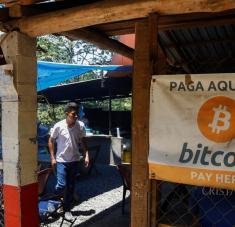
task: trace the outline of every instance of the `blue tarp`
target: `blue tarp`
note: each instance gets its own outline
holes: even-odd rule
[[[65,81],[81,75],[87,72],[94,70],[116,71],[132,72],[132,66],[106,65],[108,66],[94,65],[81,65],[67,64],[57,63],[38,61],[38,72],[37,87],[37,91],[40,91],[52,86],[56,85]]]

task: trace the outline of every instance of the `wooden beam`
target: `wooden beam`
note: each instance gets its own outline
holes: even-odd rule
[[[39,2],[41,3],[47,0],[0,0],[0,3],[5,5],[5,7],[11,7],[18,4],[21,5],[31,5]]]
[[[134,34],[135,32],[135,24],[139,22],[142,22],[148,20],[145,18],[138,18],[140,19],[135,19],[123,21],[109,23],[97,25],[93,26],[94,28],[99,30],[105,33],[105,34],[109,36],[113,36],[129,34]]]
[[[148,223],[148,195],[149,187],[148,164],[149,136],[149,99],[150,79],[151,81],[150,73],[149,36],[148,23],[136,23],[136,45],[134,59],[134,68],[132,92],[132,139],[132,177],[131,210],[131,227],[147,227]]]
[[[9,8],[9,16],[12,18],[20,18],[24,16],[24,13],[21,5],[17,4],[15,4]]]
[[[115,52],[131,59],[135,58],[134,57],[134,50],[131,48],[116,40],[112,39],[105,35],[99,32],[90,30],[88,29],[81,29],[77,30],[59,33],[70,39],[74,40],[81,39],[90,42],[99,47],[102,49],[107,49],[111,51]]]
[[[150,62],[150,81],[152,75],[156,75],[159,73],[159,69],[158,65],[159,56],[158,51],[159,53],[158,42],[158,24],[159,18],[157,14],[150,14],[148,18],[149,39],[149,52],[150,58],[149,56]],[[157,213],[158,207],[160,204],[160,181],[152,180],[150,182],[149,204],[149,211],[148,226],[151,227],[156,227],[157,225]]]
[[[159,16],[159,31],[167,30],[187,28],[198,27],[202,27],[215,26],[227,24],[235,24],[234,10],[230,10],[222,13],[198,13],[179,15],[165,15]],[[63,7],[65,8],[75,6],[71,5],[58,4],[62,2],[57,2],[55,3],[51,3],[35,5],[27,6],[23,6],[15,5],[12,10],[12,6],[9,10],[12,17],[20,17],[19,15],[27,17],[38,15],[43,13],[60,9]],[[146,20],[146,18],[140,18],[138,19],[134,19],[123,21],[107,23],[94,26],[93,28],[102,32],[109,36],[128,34],[135,33],[135,23],[140,22]],[[8,13],[8,9],[4,8],[5,9],[0,9],[0,21],[5,21],[9,18]],[[21,6],[21,12],[19,10],[16,15],[15,11]],[[10,27],[6,24],[5,26]]]
[[[51,2],[50,2],[47,0],[7,0],[0,0],[0,4],[1,3],[5,4],[5,7],[9,7],[9,8],[16,4],[18,4],[24,7],[28,7],[34,10],[35,9],[41,9],[44,11],[48,11],[46,12],[52,11],[69,8],[80,5],[90,4],[98,1],[96,0],[81,0],[77,1],[73,0],[72,1],[66,0],[64,1],[58,0]],[[36,3],[44,3],[42,4],[34,4]],[[29,4],[30,2],[31,1],[31,4]]]
[[[181,15],[163,15],[159,16],[158,22],[159,26],[158,30],[160,31],[180,29],[198,27],[196,28],[204,27],[215,26],[227,24],[235,24],[235,18],[234,16],[235,12],[233,9],[232,11],[220,13],[197,13]],[[105,33],[106,35],[111,36],[117,35],[130,34],[135,32],[135,23],[147,20],[147,18],[136,19],[116,22],[103,24],[94,26],[95,28]]]
[[[87,29],[83,28],[85,29],[79,29],[71,31],[60,33],[60,35],[63,35],[72,40],[82,39],[83,40],[90,42],[99,47],[103,49],[107,49],[120,54],[127,57],[131,59],[133,59],[134,54],[134,50],[131,48],[116,40],[110,38],[104,34],[100,33],[102,32],[95,31],[91,29]],[[42,13],[44,9],[22,6],[18,4],[16,4],[9,8],[9,11],[10,17],[19,18],[25,16],[34,15],[32,14]]]
[[[7,10],[12,11],[18,11],[18,15],[24,16],[25,17],[38,15],[43,13],[54,12],[52,11],[62,10],[74,7],[79,6],[86,4],[90,4],[98,0],[81,0],[77,1],[62,1],[48,2],[43,4],[23,5],[22,5],[18,2],[13,1],[15,3],[8,8],[4,8]],[[14,16],[15,18],[14,14],[13,12],[13,18]]]
[[[134,59],[133,88],[132,89],[132,133],[132,182],[131,205],[131,227],[145,227],[150,226],[156,227],[157,206],[156,202],[158,202],[159,197],[159,185],[156,181],[152,181],[150,186],[148,170],[149,135],[149,100],[151,76],[153,74],[158,74],[160,71],[163,72],[161,66],[163,59],[161,51],[158,45],[157,29],[159,24],[155,14],[150,17],[149,21],[139,22],[136,25],[136,45]]]
[[[18,0],[19,4],[24,5],[29,5],[37,3],[35,2],[39,2],[41,1],[33,0],[19,0],[19,2]],[[41,2],[43,2],[42,0]]]
[[[235,24],[235,20],[234,15],[235,13],[234,10],[232,14],[225,15],[223,14],[203,14],[192,16],[190,19],[189,15],[185,15],[178,17],[173,18],[172,16],[163,17],[163,18],[160,23],[159,30],[163,31],[170,30],[182,29],[193,28],[200,28],[214,26],[221,26],[227,24]]]
[[[221,12],[226,10],[235,9],[235,1],[219,0],[210,1],[206,0],[178,0],[180,1],[170,0],[167,1],[163,0],[118,0],[120,1],[112,0],[103,0],[91,4],[75,7],[68,9],[47,13],[27,18],[23,18],[17,21],[11,23],[12,29],[17,28],[22,32],[27,34],[32,37],[34,37],[51,33],[57,33],[95,25],[99,24],[147,17],[149,13],[154,12],[162,15],[183,14],[201,12],[211,13],[217,12]]]

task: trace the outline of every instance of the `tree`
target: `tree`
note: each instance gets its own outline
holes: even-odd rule
[[[58,105],[54,106],[50,105],[40,104],[38,106],[38,118],[41,123],[45,125],[51,126],[56,122],[64,118],[64,106],[62,105]]]
[[[65,63],[85,65],[106,65],[110,64],[112,59],[113,53],[107,50],[102,50],[91,44],[81,40],[75,41],[71,41],[65,37],[61,36],[49,35],[38,37],[37,42],[37,56],[38,60],[48,61],[52,62]],[[51,108],[53,107],[47,107],[44,105],[39,105],[38,112],[38,117],[41,122],[45,124],[50,125],[64,117],[63,116],[63,108],[59,107]],[[83,75],[69,80],[62,83],[69,83],[78,81],[83,80],[87,80],[100,78],[104,77],[103,71],[96,70],[98,71],[89,72]],[[130,97],[126,99],[118,100],[112,100],[112,110],[131,110],[131,102]],[[90,102],[85,102],[83,103],[85,107],[95,108],[100,107],[103,109],[107,110],[109,104],[108,99],[104,101]],[[57,117],[52,117],[55,115]]]
[[[113,99],[112,102],[112,108],[111,106],[112,111],[130,111],[131,109],[131,98],[128,97],[128,98]],[[109,109],[109,100],[105,100],[101,101],[87,101],[82,104],[88,108],[99,108],[105,111],[108,111]]]
[[[37,39],[37,57],[39,60],[55,62],[64,63],[76,64],[87,65],[107,65],[111,63],[113,53],[106,50],[102,50],[91,44],[81,40],[75,41],[71,41],[64,36],[46,35],[47,36],[42,36]]]

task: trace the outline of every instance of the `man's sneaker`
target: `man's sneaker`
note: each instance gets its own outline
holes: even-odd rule
[[[75,219],[71,213],[70,211],[66,211],[64,215],[65,220],[69,221],[73,221]]]

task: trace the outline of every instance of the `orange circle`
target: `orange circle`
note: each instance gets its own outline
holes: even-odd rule
[[[218,96],[210,99],[205,102],[201,107],[198,113],[197,120],[198,126],[202,134],[208,139],[212,141],[221,143],[230,141],[231,140],[235,137],[235,102],[233,99],[223,96]]]

